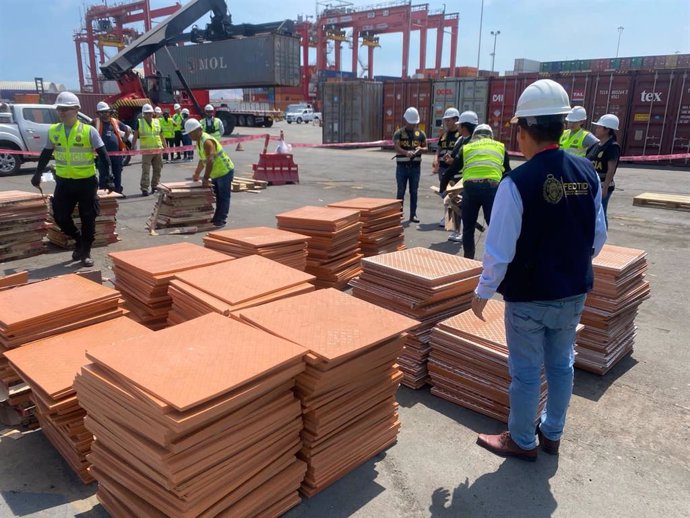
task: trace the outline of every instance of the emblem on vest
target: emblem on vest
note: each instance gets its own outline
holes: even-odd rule
[[[552,175],[550,173],[545,180],[543,187],[543,196],[545,201],[551,204],[556,204],[560,202],[564,195],[564,192],[562,183]]]

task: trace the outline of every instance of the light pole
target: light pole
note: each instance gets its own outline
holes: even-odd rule
[[[619,54],[620,43],[623,30],[624,30],[624,27],[623,26],[619,26],[617,29],[619,34],[618,36],[618,40],[616,54],[616,58],[618,58]]]
[[[491,71],[493,74],[494,70],[495,56],[496,50],[496,46],[497,36],[501,34],[500,30],[496,30],[498,31],[491,31],[490,33],[493,37],[494,35],[493,52],[491,53],[492,59]]]
[[[481,3],[480,21],[479,32],[478,50],[477,61],[477,78],[479,75],[480,58],[481,48],[482,30],[483,20],[484,0],[482,0]]]

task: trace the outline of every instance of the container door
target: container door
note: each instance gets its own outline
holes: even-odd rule
[[[447,108],[453,107],[460,109],[457,103],[459,95],[460,83],[460,79],[447,79],[443,80],[438,80],[433,82],[433,117],[434,137],[442,128],[442,118]]]
[[[674,89],[677,93],[677,99],[673,101],[673,111],[672,118],[668,125],[670,148],[670,154],[690,154],[690,73],[684,71],[676,77],[676,85]],[[690,165],[690,158],[686,158],[681,161],[686,165]]]
[[[522,82],[519,75],[510,77],[492,78],[489,84],[488,115],[488,121],[494,133],[494,138],[504,143],[507,149],[511,151],[518,151],[516,139],[516,130],[514,126],[509,123],[514,114],[517,101],[521,92],[519,86]]]
[[[618,141],[622,146],[626,137],[626,126],[632,92],[632,81],[634,76],[629,74],[596,74],[592,79],[591,109],[588,102],[585,106],[588,111],[589,120],[593,122],[597,120],[603,115],[609,113],[616,115],[620,121],[620,126],[621,130],[618,134]]]

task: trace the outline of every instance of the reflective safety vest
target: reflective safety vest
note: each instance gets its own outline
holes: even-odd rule
[[[564,131],[559,142],[561,148],[566,152],[573,155],[584,157],[586,154],[586,149],[583,145],[585,139],[589,132],[581,128],[577,132],[573,133],[570,129]]]
[[[83,179],[92,177],[96,175],[95,155],[90,138],[91,127],[78,121],[72,128],[68,137],[65,131],[64,124],[60,123],[51,125],[49,132],[49,138],[54,147],[55,173],[58,177],[70,179]]]
[[[161,131],[160,120],[155,118],[152,119],[150,124],[143,118],[138,119],[138,131],[140,142],[140,149],[157,149],[163,147],[160,136]]]
[[[210,178],[219,178],[224,176],[234,169],[234,164],[223,148],[219,141],[206,133],[202,133],[197,146],[199,154],[200,161],[205,161],[207,158],[205,150],[205,142],[210,139],[214,142],[216,149],[216,155],[214,160],[212,169],[210,174]]]
[[[175,124],[172,118],[168,117],[167,119],[164,117],[162,117],[159,119],[164,138],[169,139],[174,138],[175,132]]]
[[[464,181],[485,179],[497,181],[501,181],[504,171],[505,147],[503,143],[494,140],[489,138],[481,138],[481,139],[469,142],[462,147],[463,157],[463,177]]]
[[[219,118],[213,117],[211,119],[207,118],[203,119],[204,132],[218,140],[221,138],[220,130],[220,126],[221,122]]]
[[[173,122],[174,126],[174,131],[182,131],[183,127],[183,119],[181,114],[177,113],[175,113],[172,117]]]

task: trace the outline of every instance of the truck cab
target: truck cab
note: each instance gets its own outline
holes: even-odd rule
[[[286,112],[285,118],[288,124],[295,122],[300,125],[303,122],[309,122],[321,119],[321,114],[314,111],[311,107],[307,108],[306,107],[294,108],[291,111],[289,106]]]

